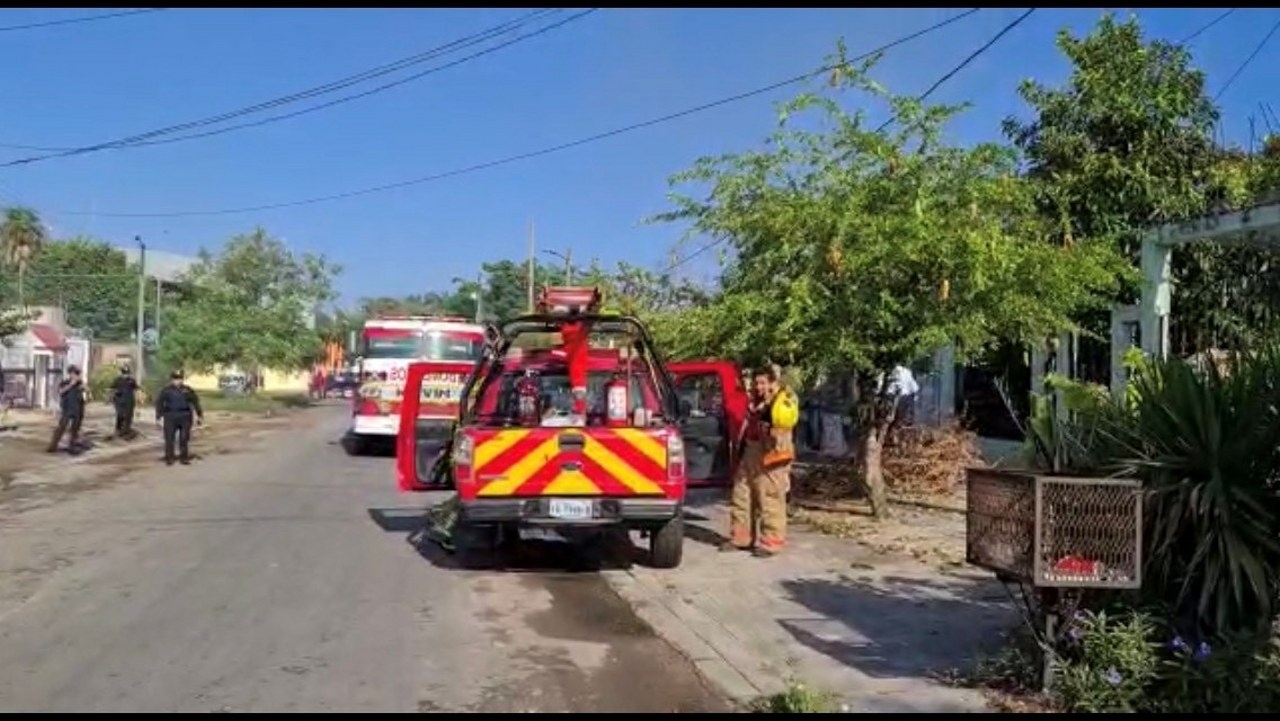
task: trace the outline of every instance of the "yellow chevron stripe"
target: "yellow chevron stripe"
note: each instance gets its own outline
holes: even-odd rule
[[[593,460],[612,476],[634,493],[640,495],[662,495],[662,490],[657,484],[643,476],[624,460],[612,451],[594,439],[588,436],[584,448],[584,455]]]
[[[650,458],[660,467],[665,468],[667,463],[667,455],[665,445],[657,440],[647,431],[638,429],[614,429],[614,434],[620,439],[631,445],[644,455]]]
[[[476,445],[473,456],[473,468],[477,471],[481,470],[498,456],[527,437],[531,431],[528,430],[506,430],[495,433],[492,437]]]
[[[499,478],[489,481],[478,479],[485,484],[478,491],[478,496],[509,496],[514,494],[519,487],[527,481],[558,453],[558,438],[553,435],[504,472]]]
[[[601,495],[601,490],[586,475],[578,471],[563,471],[542,491],[542,495]]]

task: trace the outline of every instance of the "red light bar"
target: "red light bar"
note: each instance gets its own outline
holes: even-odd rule
[[[545,287],[539,305],[539,311],[546,314],[569,315],[594,312],[598,310],[603,300],[600,290],[595,287],[564,287]]]

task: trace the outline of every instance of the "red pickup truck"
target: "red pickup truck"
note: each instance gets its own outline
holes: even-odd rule
[[[461,502],[460,522],[492,529],[500,536],[535,527],[573,535],[619,524],[646,534],[653,565],[670,568],[681,563],[683,536],[683,509],[686,487],[728,484],[737,465],[736,439],[746,413],[746,396],[735,365],[724,360],[664,365],[643,325],[636,318],[595,312],[557,313],[549,301],[540,313],[514,319],[503,326],[465,384],[457,424],[448,430],[419,421],[415,406],[426,367],[409,366],[397,445],[397,465],[400,489],[413,492],[453,485]],[[590,328],[590,347],[583,352],[586,399],[575,400],[562,331],[569,322]]]

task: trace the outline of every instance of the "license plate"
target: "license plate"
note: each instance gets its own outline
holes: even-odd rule
[[[593,518],[593,506],[590,501],[555,499],[550,499],[549,504],[549,515],[554,518],[565,520],[584,520]]]

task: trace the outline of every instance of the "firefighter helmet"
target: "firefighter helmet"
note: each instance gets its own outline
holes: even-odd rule
[[[770,408],[770,424],[775,428],[783,430],[793,429],[799,422],[799,403],[792,392],[784,388],[778,392]]]

